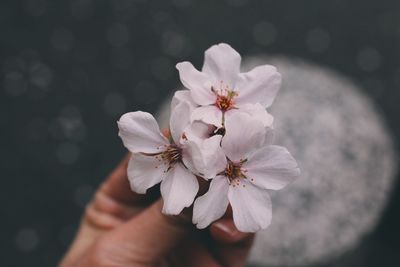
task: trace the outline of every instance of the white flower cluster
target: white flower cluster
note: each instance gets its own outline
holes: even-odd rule
[[[176,64],[183,85],[189,90],[176,91],[171,104],[170,131],[172,137],[168,138],[162,134],[156,121],[151,114],[139,111],[125,114],[118,120],[119,134],[126,148],[133,153],[128,166],[128,177],[133,191],[144,194],[146,190],[161,182],[160,190],[164,203],[163,210],[165,214],[175,215],[193,204],[193,222],[199,229],[204,228],[224,215],[229,205],[231,205],[235,225],[241,232],[253,232],[268,227],[271,221],[271,201],[267,190],[280,190],[299,176],[300,172],[296,162],[286,148],[272,145],[273,131],[273,118],[266,110],[272,103],[280,87],[282,77],[273,66],[267,65],[259,66],[246,73],[240,73],[241,56],[228,44],[217,44],[205,51],[205,59],[202,71],[198,71],[190,62],[183,62]],[[199,178],[209,182],[207,192],[199,197]]]

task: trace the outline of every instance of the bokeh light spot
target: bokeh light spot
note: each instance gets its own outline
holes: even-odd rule
[[[76,144],[70,143],[63,143],[59,144],[56,151],[56,155],[58,159],[61,164],[70,165],[74,163],[78,160],[80,154],[80,150],[78,146]]]
[[[311,52],[318,53],[320,53],[325,51],[329,48],[331,40],[330,34],[324,30],[323,29],[317,28],[318,29],[313,29],[308,32],[306,36],[306,44],[308,48]]]
[[[103,104],[106,114],[112,117],[117,116],[115,115],[120,115],[125,111],[126,107],[126,101],[124,97],[118,93],[116,91],[105,96]]]
[[[361,70],[368,72],[372,72],[377,70],[380,67],[382,60],[381,54],[375,48],[369,47],[363,47],[358,53],[357,58],[357,62]]]
[[[9,72],[5,74],[4,81],[3,80],[4,85],[4,89],[7,94],[14,97],[23,94],[27,89],[27,83],[24,77],[21,73],[17,72]]]
[[[127,44],[129,40],[130,36],[129,29],[125,24],[119,23],[113,23],[107,30],[107,39],[110,45],[111,45],[115,47],[121,47]]]
[[[253,29],[253,37],[255,42],[260,45],[266,46],[271,44],[274,43],[277,37],[277,31],[275,27],[272,23],[264,21],[263,21],[256,24]]]
[[[38,245],[40,240],[38,235],[36,231],[34,229],[28,228],[24,228],[19,230],[16,236],[15,241],[16,245],[18,249],[24,252],[30,252],[34,250]]]
[[[59,28],[54,31],[51,38],[51,43],[53,47],[57,50],[62,51],[66,51],[70,50],[73,46],[74,41],[74,37],[71,31],[68,30],[63,28]]]
[[[85,185],[82,185],[78,186],[74,192],[74,196],[73,197],[75,202],[79,207],[84,208],[90,200],[92,197],[95,191],[94,187],[93,186],[84,184]]]

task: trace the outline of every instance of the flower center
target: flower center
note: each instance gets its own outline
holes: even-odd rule
[[[231,109],[235,107],[234,98],[236,95],[237,97],[237,92],[233,91],[228,89],[228,87],[223,89],[218,90],[218,91],[213,88],[215,87],[211,87],[211,89],[217,96],[216,103],[215,101],[215,106],[219,108],[222,111],[226,111]]]
[[[238,186],[240,182],[241,179],[245,179],[247,178],[245,174],[243,174],[247,171],[243,170],[242,169],[242,164],[246,161],[242,161],[238,163],[233,162],[228,159],[228,164],[224,172],[225,176],[229,179],[229,183],[234,186]]]
[[[160,153],[161,159],[169,163],[169,168],[170,168],[176,163],[182,160],[182,151],[180,148],[173,144],[172,144],[168,146],[167,149]]]

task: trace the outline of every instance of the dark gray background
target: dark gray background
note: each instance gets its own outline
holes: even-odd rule
[[[330,67],[354,79],[377,104],[383,113],[395,139],[399,140],[400,130],[398,122],[400,91],[400,2],[396,0],[366,1],[333,0],[327,1],[298,0],[262,1],[238,0],[183,0],[165,1],[125,0],[47,0],[0,1],[0,64],[1,69],[0,106],[0,159],[1,179],[0,266],[54,266],[68,246],[78,225],[80,215],[94,190],[125,152],[117,135],[116,121],[123,112],[138,110],[155,112],[165,97],[179,86],[179,79],[174,66],[178,61],[189,60],[201,66],[204,50],[213,44],[224,41],[230,44],[242,54],[248,55],[260,53],[279,54],[304,58]],[[345,255],[339,262],[354,262],[354,266],[399,266],[400,187],[396,186],[391,202],[375,232],[366,240],[367,244]]]

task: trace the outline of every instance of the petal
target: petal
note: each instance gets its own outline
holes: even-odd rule
[[[197,104],[202,105],[208,105],[214,103],[216,98],[215,94],[211,91],[212,83],[209,76],[205,73],[199,71],[189,62],[182,62],[175,65],[179,72],[180,78],[183,85],[190,90],[192,98]]]
[[[264,66],[259,66],[246,73],[240,73],[237,83],[237,87],[238,95],[236,101],[238,105],[242,105],[246,103],[260,103],[264,107],[269,107],[274,100],[277,93],[280,88],[281,82],[281,77],[280,73],[276,69],[276,68],[270,65],[262,65]]]
[[[287,150],[286,148],[278,146],[267,146],[262,148],[249,157],[247,162],[243,164],[243,169],[245,169],[245,175],[252,183],[259,187],[264,189],[279,190],[283,188],[288,184],[294,181],[300,175],[300,171],[295,160]]]
[[[225,169],[227,164],[227,161],[224,153],[220,146],[222,135],[215,135],[201,142],[198,142],[190,140],[183,146],[183,161],[187,167],[195,173],[204,178],[209,179],[214,177]]]
[[[204,164],[204,168],[203,173],[205,178],[214,178],[217,174],[221,172],[226,168],[227,162],[225,154],[220,145],[222,137],[221,135],[215,135],[205,140],[201,145],[200,148]]]
[[[170,127],[171,135],[176,144],[179,144],[183,133],[184,133],[185,128],[189,127],[190,121],[191,108],[187,102],[182,102],[179,104],[172,110],[170,118]]]
[[[264,146],[268,145],[272,145],[274,140],[275,135],[274,134],[274,129],[270,127],[266,127],[266,133],[265,135]]]
[[[193,121],[184,131],[184,135],[185,135],[187,140],[190,140],[198,143],[203,141],[208,138],[213,134],[215,127],[211,125],[204,123],[200,121]]]
[[[159,160],[153,156],[148,156],[137,153],[138,154],[133,154],[129,162],[127,172],[131,188],[134,192],[142,194],[146,193],[146,190],[161,182],[166,173],[167,167],[164,162]]]
[[[222,115],[223,115],[221,110],[214,106],[202,106],[204,107],[199,107],[197,108],[192,112],[191,119],[192,122],[198,120],[205,122],[203,123],[211,124],[217,127],[217,128],[222,127]]]
[[[197,228],[202,229],[206,227],[216,220],[222,217],[226,210],[229,203],[228,198],[229,183],[227,178],[224,176],[218,176],[211,180],[209,190],[205,194],[197,198],[194,203],[193,210],[193,219],[192,217],[193,224],[197,224]]]
[[[205,59],[202,71],[208,74],[214,78],[214,84],[222,81],[225,86],[226,84],[229,88],[234,89],[238,75],[240,72],[241,57],[239,53],[233,49],[230,45],[222,43],[221,44],[215,45],[206,50],[205,55]]]
[[[239,106],[239,110],[242,112],[249,114],[253,119],[257,119],[258,120],[266,127],[272,127],[274,119],[272,115],[268,113],[265,107],[264,107],[260,104],[259,103],[253,104],[246,103],[246,104]],[[233,108],[232,110],[228,110],[225,114],[225,118],[230,115],[235,111]]]
[[[272,213],[271,200],[266,190],[263,190],[242,179],[239,185],[229,187],[228,198],[232,207],[234,223],[238,230],[242,232],[255,232],[259,230],[267,228],[271,222]]]
[[[227,156],[231,161],[238,162],[247,158],[248,155],[263,145],[265,140],[266,130],[264,126],[259,121],[254,119],[249,115],[237,110],[225,119],[225,128],[226,132],[221,144],[222,148]]]
[[[166,177],[161,184],[161,194],[163,198],[164,204],[162,212],[169,215],[176,215],[180,213],[185,207],[189,207],[192,203],[199,189],[199,185],[196,177],[180,163],[178,163],[169,170]]]
[[[153,116],[146,112],[138,111],[124,114],[117,123],[119,128],[119,135],[123,142],[125,147],[129,150],[134,153],[156,153],[162,151],[164,145],[169,143],[168,139],[167,139],[161,134],[157,123]]]
[[[191,97],[191,94],[189,90],[179,90],[175,92],[171,102],[171,110],[173,110],[176,106],[182,102],[186,102],[194,109],[197,105],[193,100]]]

